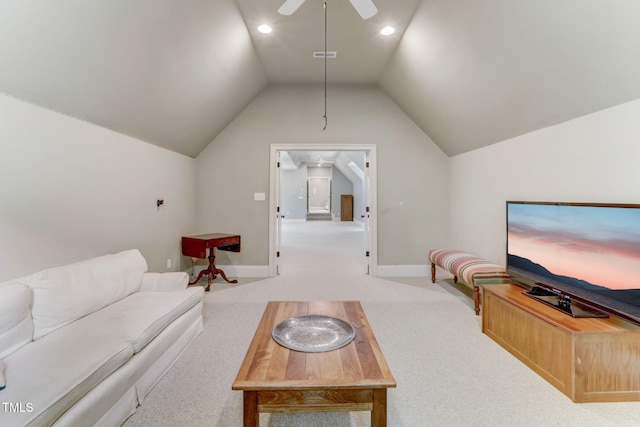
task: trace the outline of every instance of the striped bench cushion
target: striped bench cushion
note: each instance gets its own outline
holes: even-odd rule
[[[486,283],[493,278],[500,279],[507,279],[510,277],[502,266],[495,264],[471,254],[451,249],[438,249],[429,251],[429,259],[431,263],[435,264],[448,271],[468,284],[476,284],[473,280],[479,280]]]
[[[492,271],[494,272],[481,273],[483,272],[476,272],[473,276],[473,285],[478,286],[485,284],[502,284],[511,283],[512,277],[505,272]]]
[[[471,254],[451,249],[438,249],[429,251],[429,260],[432,265],[432,282],[435,282],[435,265],[439,266],[453,274],[456,283],[459,277],[466,284],[472,286],[474,293],[474,304],[476,314],[479,314],[479,285],[493,284],[510,283],[510,277],[502,266],[488,262],[488,261]]]

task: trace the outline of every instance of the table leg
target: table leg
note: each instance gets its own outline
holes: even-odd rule
[[[193,285],[197,283],[202,277],[205,274],[209,275],[209,267],[206,268],[208,269],[201,270],[197,277],[193,282],[189,282],[188,285]]]
[[[371,427],[386,427],[387,423],[387,391],[386,387],[381,389],[373,389],[373,405],[371,413]]]
[[[210,291],[210,287],[212,280],[216,278],[217,275],[220,275],[226,282],[231,283],[237,283],[237,280],[229,280],[223,271],[219,269],[215,266],[215,259],[214,248],[211,246],[208,259],[209,260],[209,264],[207,268],[201,271],[197,277],[194,281],[189,283],[190,286],[196,283],[201,279],[204,274],[207,274],[208,280],[208,284],[204,291]]]
[[[209,261],[210,263],[208,268],[209,270],[209,283],[207,287],[206,291],[208,291],[210,287],[211,280],[216,278],[217,275],[219,275],[227,282],[232,284],[237,283],[237,279],[231,280],[228,279],[223,271],[215,266],[215,260],[214,249],[213,246],[210,250]]]
[[[243,427],[259,427],[258,401],[258,391],[243,391]]]

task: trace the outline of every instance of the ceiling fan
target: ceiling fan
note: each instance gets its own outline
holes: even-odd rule
[[[376,15],[378,11],[372,0],[349,0],[353,6],[362,18],[363,19],[368,19]],[[278,10],[279,13],[283,15],[292,15],[302,4],[306,0],[286,0]]]

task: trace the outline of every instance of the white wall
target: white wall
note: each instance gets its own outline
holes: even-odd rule
[[[180,270],[180,235],[193,232],[195,223],[195,160],[167,150],[43,108],[0,94],[0,282],[46,268],[102,254],[133,248],[139,248],[147,260],[151,271],[166,271],[166,260],[172,259],[172,270]],[[158,210],[156,199],[164,199],[165,205]]]
[[[505,265],[506,215],[505,201],[510,200],[583,202],[640,203],[640,99],[605,110],[451,158],[451,246],[480,255],[500,264]]]
[[[268,265],[268,201],[253,201],[254,192],[269,192],[269,157],[271,144],[377,144],[378,165],[378,265],[425,265],[428,249],[446,244],[448,229],[448,157],[381,91],[375,87],[349,86],[330,87],[328,93],[328,127],[323,131],[324,102],[322,86],[269,86],[197,157],[198,171],[198,193],[197,232],[226,232],[242,234],[242,253],[217,252],[220,264],[251,265]]]

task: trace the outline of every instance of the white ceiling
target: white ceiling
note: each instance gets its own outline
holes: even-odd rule
[[[334,166],[339,170],[351,181],[354,183],[362,184],[362,177],[357,173],[364,174],[364,168],[365,153],[360,151],[332,151],[326,150],[322,151],[308,150],[303,151],[281,151],[280,166],[282,170],[295,170],[304,165],[311,167],[330,167]],[[358,172],[353,169],[354,166],[357,168]],[[350,163],[353,163],[353,167]]]
[[[324,12],[321,0],[307,0],[291,17],[276,14],[284,0],[55,0],[0,0],[0,91],[190,156],[196,156],[269,84],[323,83],[324,61],[312,58],[312,50],[324,50]],[[640,2],[627,0],[546,0],[524,1],[502,0],[374,0],[380,13],[368,20],[362,20],[347,0],[328,0],[327,50],[339,52],[336,59],[327,60],[328,83],[377,85],[449,155],[457,154],[616,105],[640,97]],[[385,38],[377,33],[383,25],[396,25],[396,34]],[[267,36],[256,31],[257,23],[269,22],[275,30]]]
[[[327,0],[327,51],[337,51],[336,59],[327,60],[327,79],[333,83],[376,84],[390,57],[396,48],[417,7],[419,0],[374,0],[379,13],[366,21],[361,18],[348,0]],[[324,0],[306,0],[292,16],[284,16],[276,12],[285,0],[236,0],[244,18],[263,66],[270,82],[279,84],[296,83],[322,83],[324,79],[324,64],[322,59],[313,59],[312,52],[324,50]],[[388,37],[380,36],[379,31],[389,23],[398,28],[397,33]],[[275,29],[271,34],[265,35],[258,32],[256,27],[262,23],[268,23]]]

